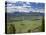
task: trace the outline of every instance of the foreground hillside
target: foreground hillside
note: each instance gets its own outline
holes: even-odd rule
[[[25,14],[22,15],[18,14],[21,16],[16,15],[16,16],[12,14],[13,15],[8,15],[7,18],[8,16],[7,23],[7,33],[13,33],[13,31],[16,33],[22,33],[35,32],[42,32],[42,21],[43,15],[41,15],[34,13],[37,15],[31,14],[33,15],[29,14],[23,15]],[[13,27],[15,28],[12,28]]]

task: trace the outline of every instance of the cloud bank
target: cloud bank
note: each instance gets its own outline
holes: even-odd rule
[[[22,12],[31,12],[29,11],[35,12],[39,12],[44,13],[44,9],[45,7],[44,3],[38,3],[28,2],[24,2],[18,1],[14,3],[12,2],[6,2],[8,3],[7,6],[7,12],[12,13],[17,11]]]

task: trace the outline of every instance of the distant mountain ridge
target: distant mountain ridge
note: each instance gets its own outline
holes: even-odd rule
[[[13,13],[7,13],[7,16],[44,16],[44,13],[34,12],[25,13],[27,12],[15,12]]]

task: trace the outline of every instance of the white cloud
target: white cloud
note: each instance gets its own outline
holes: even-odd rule
[[[17,11],[22,12],[29,12],[30,10],[30,9],[23,7],[15,7],[13,8],[7,7],[7,12],[13,12]]]
[[[31,3],[27,2],[25,3],[29,4]]]
[[[8,7],[12,6],[12,4],[7,4],[7,8]]]
[[[43,13],[44,11],[44,9],[34,9],[30,7],[30,8],[23,7],[19,6],[18,7],[16,6],[17,7],[12,8],[14,7],[9,7],[7,8],[7,12],[12,13],[16,11],[23,12],[28,12],[32,11],[33,12],[39,12]]]

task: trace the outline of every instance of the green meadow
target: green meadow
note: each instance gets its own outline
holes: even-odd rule
[[[33,17],[27,16],[29,17],[26,16],[22,16],[24,17],[20,17],[12,18],[14,17],[10,18],[13,19],[8,22],[7,23],[7,33],[9,33],[13,32],[14,29],[15,34],[16,33],[24,33],[37,32],[42,32],[42,16],[36,17],[35,15],[34,17],[32,16]],[[14,28],[13,30],[12,27],[13,26],[14,26]],[[11,26],[11,25],[12,25],[12,26]]]

